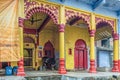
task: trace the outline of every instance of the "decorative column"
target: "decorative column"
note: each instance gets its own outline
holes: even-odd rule
[[[113,33],[113,40],[114,38],[113,45],[113,65],[112,72],[118,72],[119,71],[118,64],[118,59],[119,55],[118,52],[119,54],[118,48],[119,50],[119,35],[117,33]]]
[[[39,42],[39,33],[40,32],[36,31],[36,37],[35,48],[35,52],[36,56],[35,54],[35,60],[34,58],[35,62],[35,70],[38,70],[38,52],[39,48],[38,50]]]
[[[95,44],[94,40],[95,36],[95,30],[91,30],[89,31],[90,35],[90,65],[89,72],[92,73],[96,73],[95,60]]]
[[[23,26],[24,19],[23,18],[19,18],[19,22],[20,30],[20,54],[21,58],[19,62],[18,60],[18,65],[17,76],[25,76],[24,68],[23,55],[23,28],[24,24]]]
[[[59,49],[60,53],[59,64],[59,73],[62,74],[66,74],[65,64],[64,53],[64,29],[65,25],[64,24],[60,24],[59,27]]]

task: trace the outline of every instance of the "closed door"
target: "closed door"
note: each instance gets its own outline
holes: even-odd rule
[[[84,59],[83,50],[76,50],[75,55],[75,68],[78,69],[83,69],[84,67]]]
[[[80,49],[78,54],[79,54],[78,60],[79,60],[78,66],[79,64],[79,68],[82,69],[84,68],[84,64],[83,51],[81,50]]]
[[[84,40],[78,39],[75,43],[74,53],[74,57],[75,69],[81,69],[79,70],[83,69],[87,69],[87,53],[86,44]]]

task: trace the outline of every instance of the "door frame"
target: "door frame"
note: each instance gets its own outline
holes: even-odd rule
[[[88,67],[88,63],[87,50],[86,42],[82,39],[78,39],[75,43],[74,54],[74,70],[75,68],[76,59],[75,61],[76,57],[75,59],[76,51],[77,50],[82,50],[83,52],[83,69],[87,69]],[[82,45],[80,45],[81,42]]]
[[[33,68],[34,62],[34,58],[33,60],[34,56],[34,49],[32,48],[24,48],[24,50],[28,50],[28,49],[32,50],[32,58],[31,56],[32,60],[32,65],[30,66],[23,66],[26,68]],[[23,56],[24,58],[24,55]],[[24,62],[24,64],[25,64],[25,63]]]

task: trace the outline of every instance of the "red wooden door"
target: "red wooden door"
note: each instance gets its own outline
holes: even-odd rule
[[[78,69],[83,69],[84,67],[84,57],[83,50],[76,50],[75,55],[75,68]]]
[[[74,59],[75,69],[87,69],[87,56],[86,43],[82,40],[80,39],[76,41],[75,46],[74,55]]]
[[[79,54],[79,50],[75,50],[75,59],[74,57],[75,61],[75,69],[78,69],[79,67],[79,59],[78,61],[79,57],[78,59]]]
[[[79,69],[83,69],[84,68],[84,64],[83,60],[84,62],[83,58],[84,60],[83,55],[83,51],[81,50],[80,49],[78,55],[79,55],[78,59],[79,63],[78,62],[79,68]]]

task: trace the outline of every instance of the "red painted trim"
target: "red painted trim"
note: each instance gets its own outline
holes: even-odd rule
[[[66,74],[67,72],[65,68],[65,62],[64,58],[60,58],[59,63],[59,72],[58,70],[59,74]]]
[[[50,20],[51,18],[49,16],[47,17],[46,18],[41,25],[37,31],[38,31],[38,33],[41,31]]]
[[[64,32],[65,24],[60,24],[59,27],[59,32]]]
[[[25,76],[24,67],[24,63],[22,58],[19,62],[18,60],[18,65],[17,76]]]
[[[90,28],[90,15],[87,15],[83,13],[77,12],[79,11],[74,11],[67,9],[65,9],[65,10],[66,24],[70,19],[78,17],[84,21],[85,21],[88,26],[87,26],[89,30]]]
[[[113,39],[115,40],[119,40],[119,34],[117,33],[113,33]]]
[[[120,58],[118,61],[118,65],[119,71],[120,73]]]
[[[119,72],[119,66],[118,68],[119,64],[118,66],[118,60],[115,61],[114,59],[113,64],[112,72]]]
[[[30,19],[31,16],[37,12],[42,12],[49,15],[52,19],[55,24],[58,24],[58,19],[55,13],[45,7],[43,7],[40,5],[39,7],[35,7],[29,10],[26,14],[26,18],[29,19]]]
[[[92,73],[96,73],[95,60],[90,60],[90,65],[89,72]]]
[[[24,38],[24,42],[29,43],[35,43],[35,41],[32,37],[28,36],[25,36]],[[29,46],[29,45],[28,44],[28,46]]]
[[[94,37],[95,35],[96,30],[89,30],[90,37]]]
[[[95,20],[96,26],[103,23],[107,23],[109,25],[112,30],[113,33],[114,31],[114,24],[115,24],[114,20],[108,20],[104,18],[96,17],[95,16]]]
[[[29,34],[35,34],[36,36],[36,29],[32,29],[24,28],[23,32],[24,30],[24,33]]]
[[[19,17],[18,21],[19,19],[19,27],[24,27],[24,26],[23,22],[24,24],[24,19],[20,17]]]
[[[76,23],[76,22],[80,20],[80,18],[78,17],[76,18],[69,22],[71,23],[68,24],[73,25]]]

